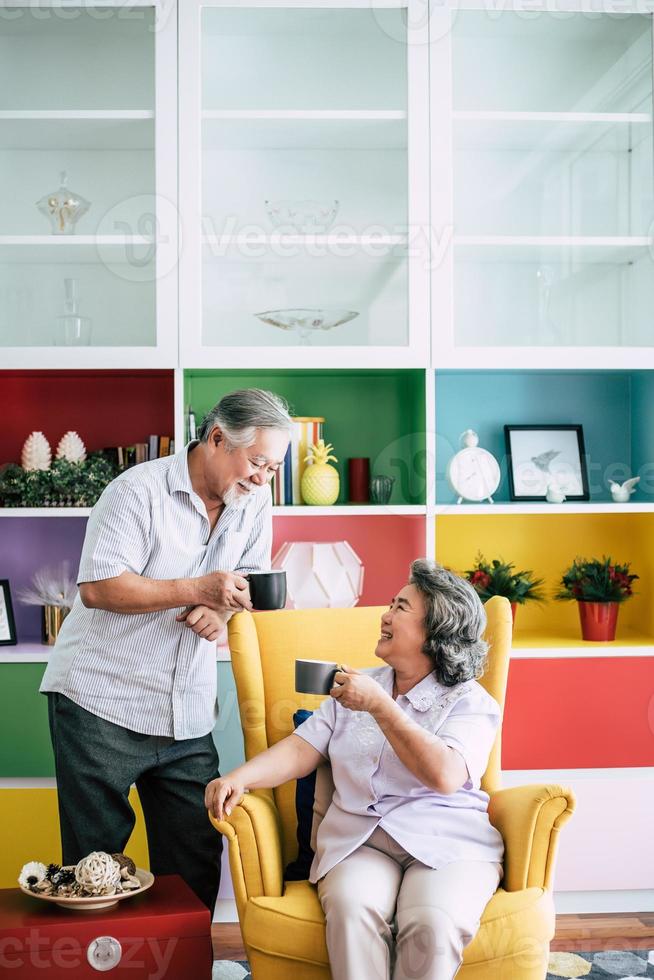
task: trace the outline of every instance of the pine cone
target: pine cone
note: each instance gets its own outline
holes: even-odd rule
[[[27,439],[23,446],[21,454],[21,465],[24,470],[29,471],[44,471],[49,469],[52,457],[51,448],[44,434],[40,431],[34,431]]]
[[[86,458],[86,447],[78,434],[74,431],[70,430],[61,438],[57,448],[56,455],[57,460],[65,460],[72,463],[76,463],[83,462]]]

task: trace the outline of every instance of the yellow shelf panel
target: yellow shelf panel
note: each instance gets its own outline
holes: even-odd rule
[[[586,646],[580,639],[580,628],[576,603],[555,601],[552,596],[557,589],[563,572],[577,556],[591,558],[609,554],[615,561],[631,563],[632,571],[641,577],[634,584],[636,595],[622,605],[619,612],[617,642],[635,646],[651,644],[654,637],[654,605],[651,601],[654,584],[654,514],[618,514],[540,515],[438,515],[435,520],[435,551],[437,560],[459,573],[471,567],[479,550],[487,560],[498,558],[515,563],[516,569],[531,569],[537,577],[543,578],[547,599],[543,604],[529,603],[518,608],[516,620],[516,645],[533,646]]]
[[[57,799],[57,791],[55,787],[4,788],[0,789],[0,824],[3,829],[4,845],[0,853],[0,888],[17,888],[17,879],[23,865],[29,861],[41,861],[45,863],[61,863],[61,853]],[[149,869],[149,862],[143,814],[136,790],[132,788],[129,799],[137,818],[134,830],[125,848],[125,852],[133,859],[138,867]]]

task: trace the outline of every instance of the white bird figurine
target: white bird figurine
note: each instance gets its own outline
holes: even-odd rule
[[[609,481],[609,486],[613,501],[619,503],[628,502],[631,494],[635,493],[635,488],[641,477],[638,476],[627,480],[620,484],[613,481]]]
[[[546,494],[546,500],[551,503],[560,503],[564,502],[566,498],[565,494],[559,485],[559,484],[554,481],[550,481],[548,484]]]

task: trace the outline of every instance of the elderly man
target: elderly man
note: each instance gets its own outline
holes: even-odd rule
[[[250,388],[226,395],[202,421],[198,440],[171,457],[154,460],[123,472],[105,490],[89,518],[78,575],[79,593],[60,633],[40,689],[48,694],[50,727],[55,759],[64,864],[72,864],[93,850],[122,852],[136,820],[127,795],[135,782],[145,816],[151,868],[154,874],[179,873],[209,908],[213,910],[220,879],[221,838],[208,821],[204,801],[205,784],[219,775],[217,753],[211,734],[217,717],[215,641],[233,612],[251,607],[246,573],[271,567],[272,503],[268,482],[285,457],[292,425],[285,402],[270,392]]]

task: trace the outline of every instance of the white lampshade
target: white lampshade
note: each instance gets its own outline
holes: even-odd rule
[[[287,579],[287,608],[350,607],[356,605],[362,595],[364,574],[363,564],[347,541],[325,543],[307,542],[286,542],[273,558],[272,568],[285,570]]]

